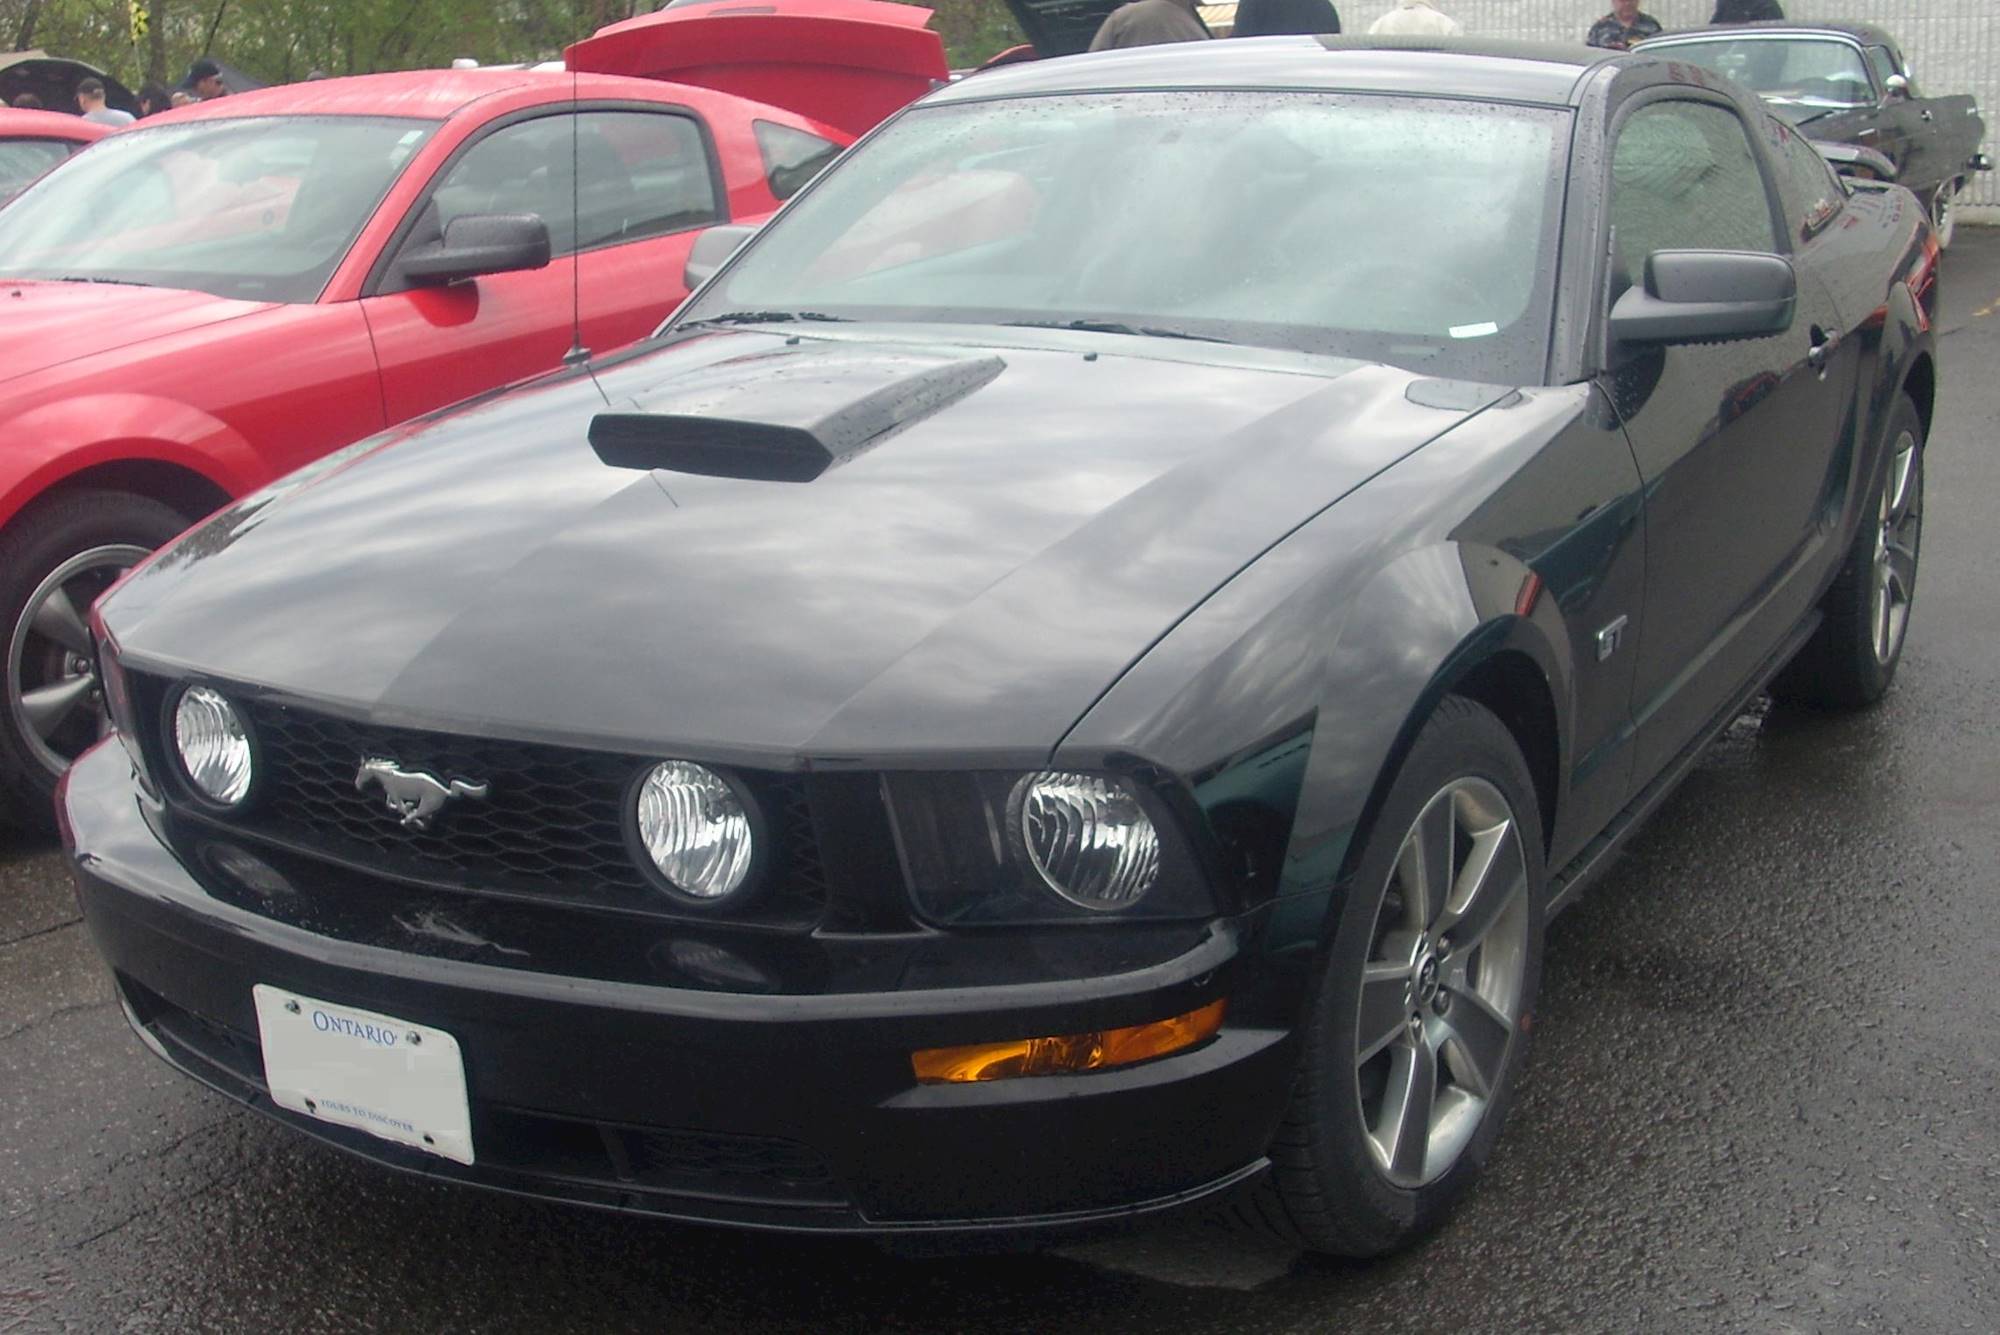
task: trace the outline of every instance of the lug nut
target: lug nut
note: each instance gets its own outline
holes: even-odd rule
[[[1451,995],[1441,988],[1432,999],[1432,1010],[1441,1017],[1448,1013],[1451,1005]]]

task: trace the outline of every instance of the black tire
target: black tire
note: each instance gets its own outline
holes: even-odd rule
[[[1821,602],[1822,624],[1772,684],[1772,694],[1779,699],[1824,709],[1854,710],[1877,703],[1892,684],[1906,637],[1909,611],[1913,608],[1922,528],[1924,428],[1914,402],[1901,395],[1892,414],[1883,464],[1863,503],[1861,519],[1836,578]],[[1892,621],[1893,632],[1885,654],[1878,638],[1877,570],[1886,528],[1885,500],[1889,510],[1906,510],[1907,528],[1898,519],[1899,546],[1908,545],[1907,573],[1901,580],[1901,612]],[[1907,475],[1901,462],[1907,449],[1909,459]]]
[[[87,722],[79,717],[66,721],[51,739],[32,736],[19,703],[24,690],[50,682],[61,647],[23,624],[28,604],[45,581],[69,561],[89,552],[126,548],[153,550],[183,531],[188,521],[176,510],[160,502],[120,491],[77,491],[45,501],[25,512],[0,535],[0,812],[10,824],[44,834],[54,829],[53,794],[60,770],[51,767],[49,756],[73,756],[87,740]],[[78,574],[76,602],[107,585],[116,572],[108,567],[102,571],[86,570]]]
[[[1481,1170],[1503,1125],[1523,1063],[1541,969],[1545,883],[1541,820],[1533,780],[1512,735],[1488,709],[1467,699],[1449,696],[1425,724],[1367,832],[1304,1018],[1300,1064],[1289,1109],[1269,1152],[1274,1168],[1235,1206],[1239,1220],[1285,1244],[1352,1258],[1378,1256],[1403,1248],[1436,1226]],[[1381,951],[1381,923],[1400,914],[1392,878],[1402,876],[1405,839],[1434,802],[1468,781],[1497,792],[1510,810],[1520,852],[1519,881],[1505,919],[1520,978],[1512,1023],[1495,1031],[1504,1035],[1475,1128],[1433,1179],[1399,1184],[1371,1146],[1366,1079],[1369,1059],[1361,1059],[1362,975]],[[1497,924],[1467,954],[1478,971],[1501,931]],[[1457,1080],[1453,1065],[1438,1059],[1438,1082]],[[1429,1008],[1418,1003],[1411,1035],[1429,1021]],[[1452,1015],[1470,1001],[1452,1000]]]

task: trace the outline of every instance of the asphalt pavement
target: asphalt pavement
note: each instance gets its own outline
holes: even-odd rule
[[[1754,708],[1737,723],[1593,894],[1553,927],[1532,1066],[1490,1173],[1445,1229],[1404,1257],[1360,1266],[1256,1249],[1203,1222],[1149,1230],[1055,1253],[914,1262],[860,1244],[750,1235],[634,1221],[417,1181],[348,1159],[243,1112],[167,1070],[130,1036],[80,925],[59,855],[45,845],[0,841],[0,1331],[1019,1331],[1271,1331],[2000,1330],[2000,554],[2000,231],[1964,229],[1946,263],[1940,403],[1928,457],[1928,503],[1918,601],[1897,686],[1882,707],[1851,718]]]

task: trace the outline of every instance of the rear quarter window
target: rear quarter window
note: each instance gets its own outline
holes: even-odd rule
[[[841,145],[805,131],[771,122],[759,120],[753,122],[753,129],[763,162],[768,186],[774,198],[783,201],[789,199],[807,184],[843,150]]]

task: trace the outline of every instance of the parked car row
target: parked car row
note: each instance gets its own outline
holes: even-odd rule
[[[1402,1248],[1443,1218],[1489,1158],[1524,1069],[1549,918],[1573,900],[1756,692],[1857,708],[1890,688],[1914,605],[1936,372],[1937,231],[1905,188],[1837,177],[1794,125],[1692,61],[1578,48],[1266,40],[1017,64],[933,92],[841,157],[753,236],[699,226],[763,212],[780,193],[757,119],[794,144],[841,142],[832,126],[580,78],[574,107],[531,81],[409,86],[402,108],[286,119],[237,105],[119,141],[126,159],[192,144],[202,225],[66,216],[125,242],[63,253],[59,229],[25,231],[104,148],[0,212],[0,257],[32,241],[51,280],[0,286],[0,304],[75,303],[38,337],[76,350],[36,374],[86,385],[99,329],[191,351],[97,382],[76,421],[50,410],[47,460],[75,458],[83,422],[234,462],[202,502],[464,390],[464,363],[499,381],[515,332],[557,357],[578,281],[589,343],[627,337],[608,303],[655,276],[618,252],[653,244],[714,273],[652,339],[376,434],[222,508],[97,603],[93,631],[113,731],[66,772],[57,800],[86,919],[136,1032],[167,1062],[299,1132],[411,1173],[661,1217],[920,1240],[1069,1231],[1221,1202],[1292,1245],[1361,1256]],[[42,718],[91,668],[83,604],[175,520],[133,537],[88,528],[106,500],[48,508],[39,561],[80,550],[25,593],[27,643],[53,645],[25,693]],[[608,266],[526,274],[519,306],[485,271],[545,244]],[[156,406],[203,381],[251,416]],[[353,180],[317,199],[323,135]],[[611,174],[560,173],[566,132]],[[646,207],[596,192],[621,173],[647,180]],[[531,151],[481,154],[518,126]]]
[[[83,619],[92,600],[136,561],[209,511],[335,449],[445,405],[645,336],[685,297],[684,261],[704,228],[766,217],[870,123],[944,75],[943,48],[911,7],[854,0],[800,0],[793,9],[718,23],[698,9],[650,15],[579,44],[567,74],[517,70],[430,71],[332,80],[255,91],[153,118],[46,178],[0,213],[0,634],[4,634],[4,707],[0,707],[0,813],[42,824],[57,776],[104,728],[102,695]],[[45,159],[101,132],[72,117],[0,112],[0,162]],[[811,64],[815,44],[846,29],[891,32],[900,43],[872,64]],[[759,90],[809,106],[847,100],[846,129],[726,90],[760,68],[746,53],[782,66]]]
[[[1970,95],[1925,96],[1895,37],[1878,26],[1857,23],[1802,24],[1775,22],[1703,28],[1663,35],[1642,45],[1668,58],[1692,61],[1747,86],[1811,140],[1843,175],[1904,184],[1925,205],[1942,246],[1949,246],[1955,230],[1953,202],[1973,172],[1990,170],[1990,161],[1980,150],[1986,128]]]

